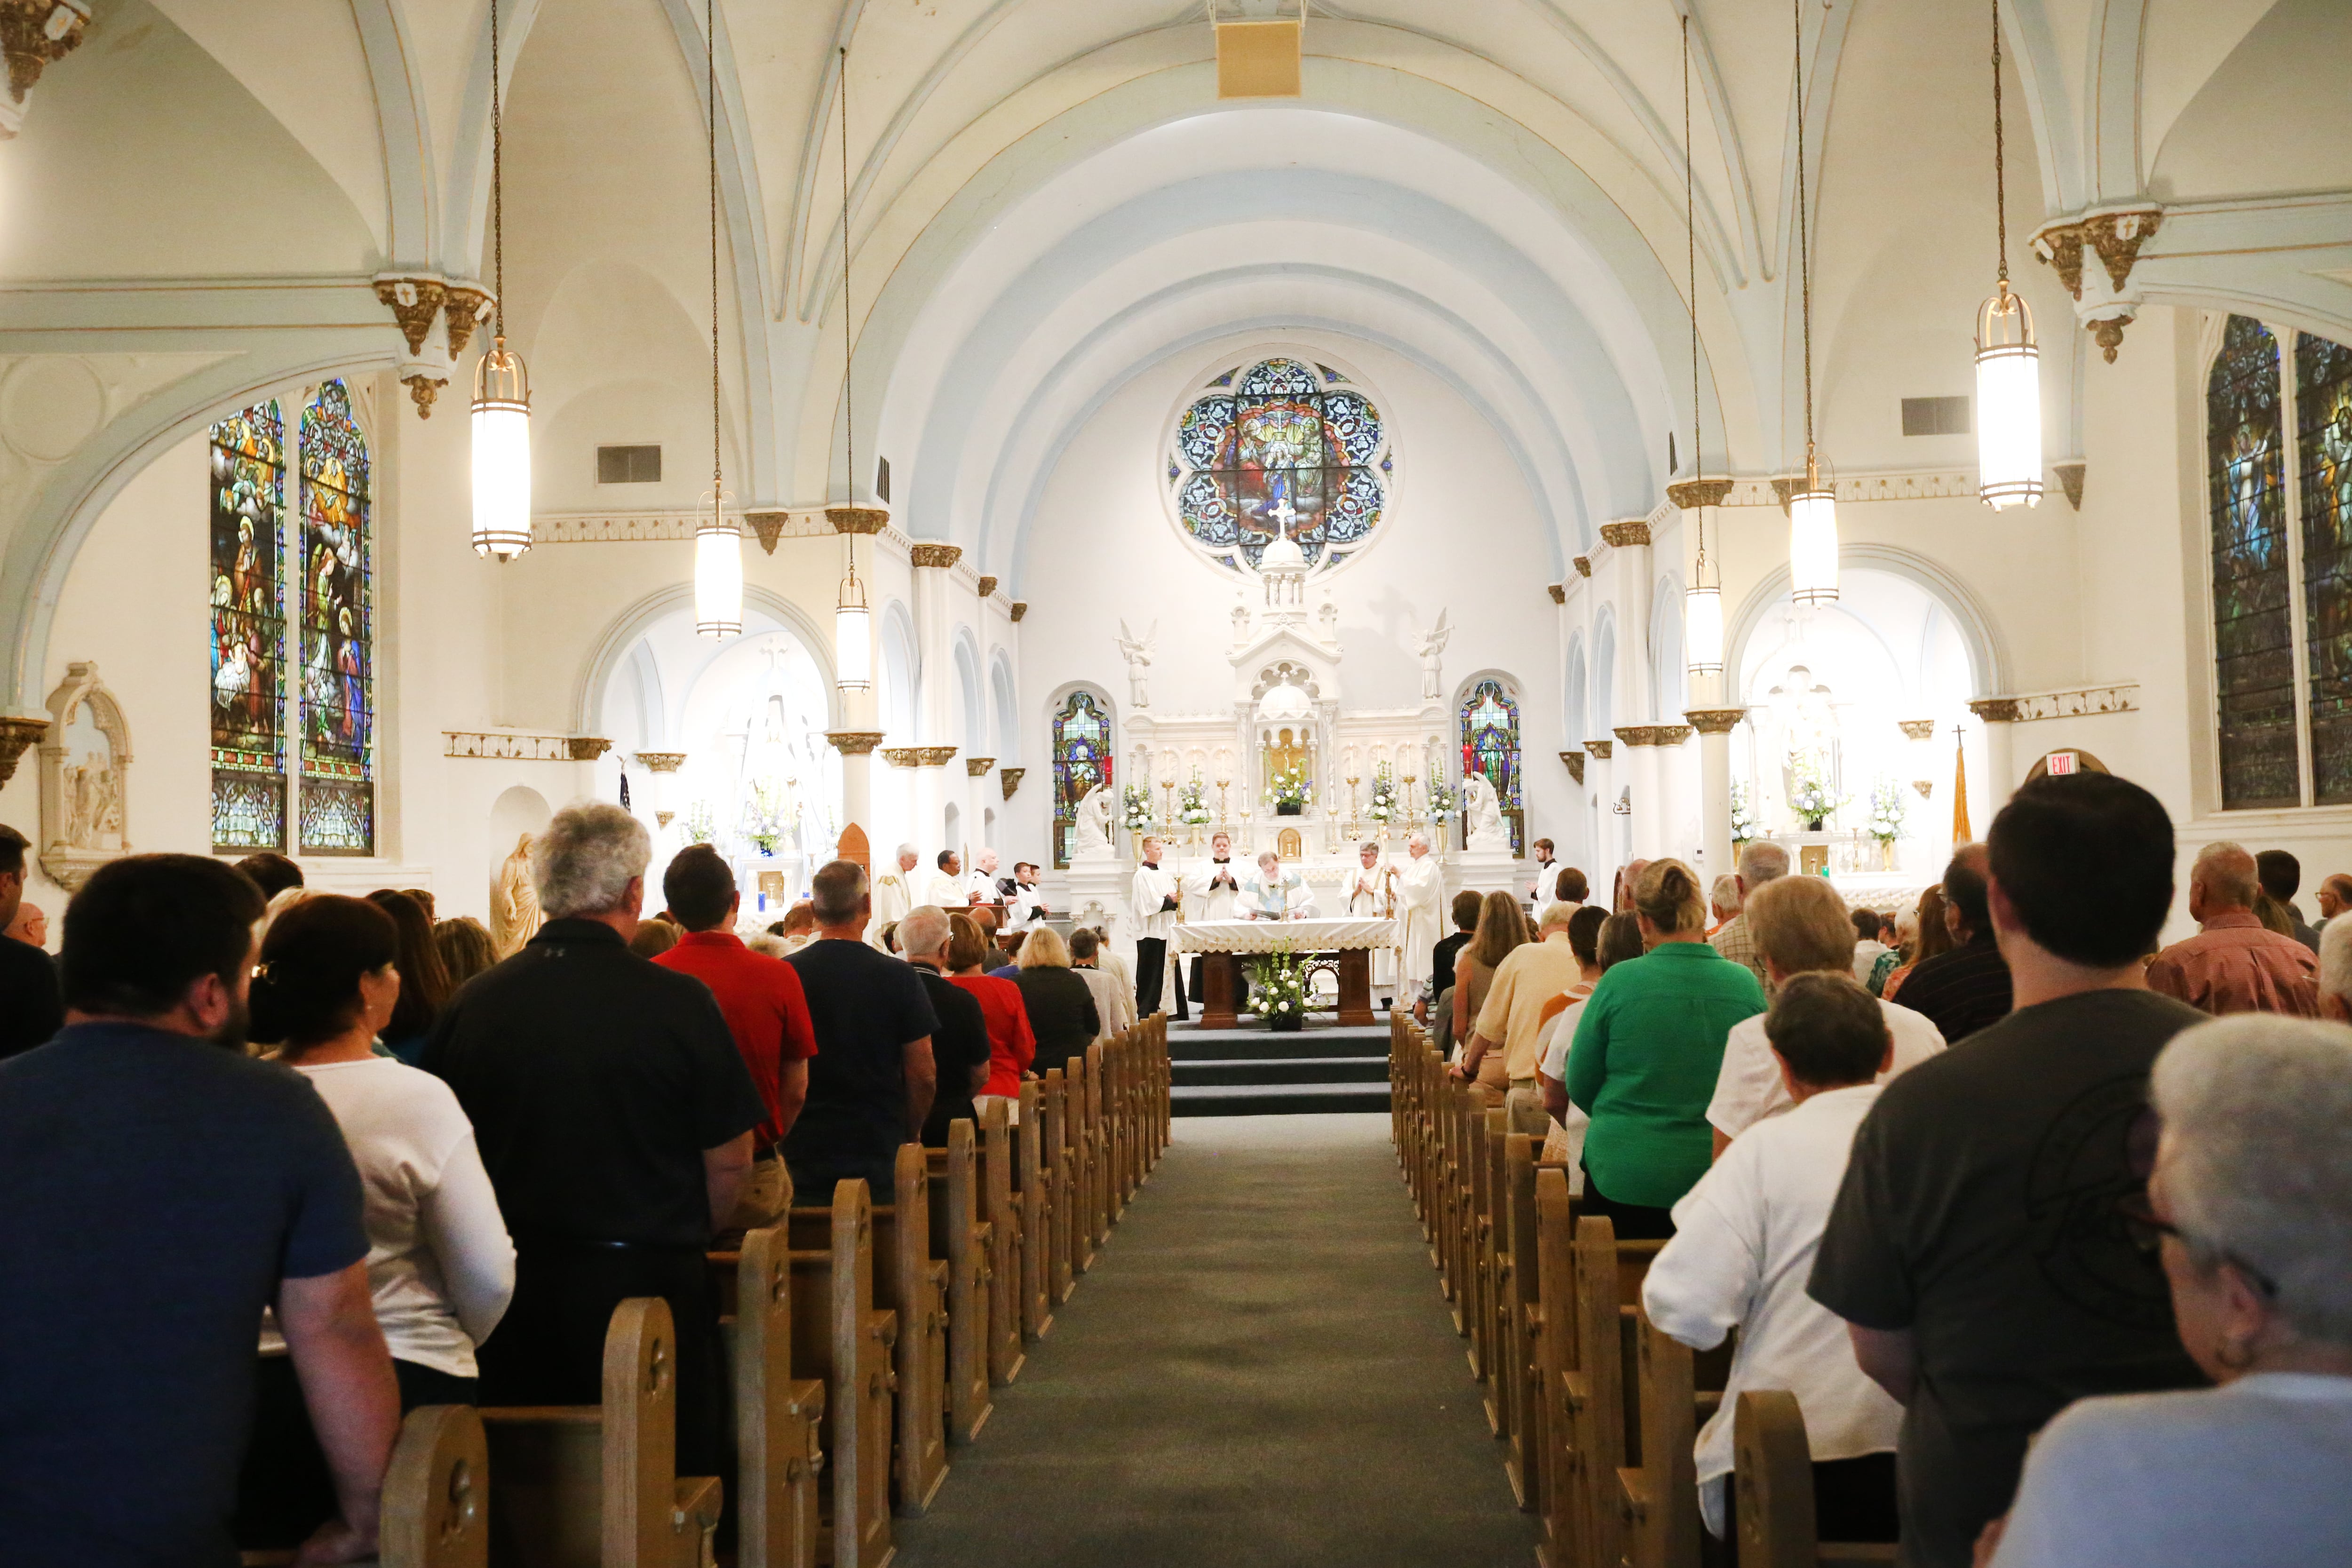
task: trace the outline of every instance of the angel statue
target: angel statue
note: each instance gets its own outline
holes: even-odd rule
[[[1108,785],[1098,784],[1078,801],[1074,811],[1072,859],[1099,859],[1111,858],[1114,853],[1111,834],[1111,825],[1114,804]]]
[[[1136,637],[1122,618],[1118,646],[1128,664],[1130,686],[1130,703],[1133,708],[1140,710],[1148,707],[1147,678],[1145,673],[1150,664],[1151,646],[1156,637],[1156,620],[1140,638]]]
[[[1425,701],[1441,700],[1441,658],[1450,636],[1447,613],[1443,608],[1434,625],[1415,636],[1415,650],[1422,661],[1423,685],[1422,697]]]
[[[1481,772],[1470,771],[1465,773],[1460,792],[1464,819],[1467,831],[1467,846],[1471,850],[1508,849],[1508,839],[1503,826],[1498,797],[1492,783]]]

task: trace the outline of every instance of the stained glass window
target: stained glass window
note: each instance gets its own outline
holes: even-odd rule
[[[1501,811],[1509,826],[1514,854],[1523,853],[1524,805],[1522,797],[1519,712],[1515,695],[1496,678],[1484,678],[1473,685],[1461,708],[1461,763],[1463,777],[1481,773],[1494,787]]]
[[[1310,563],[1341,560],[1366,542],[1382,517],[1392,463],[1381,415],[1369,397],[1337,370],[1274,357],[1216,377],[1181,417],[1166,469],[1179,518],[1191,537],[1216,560],[1236,570],[1255,568],[1266,544],[1284,532],[1297,543]]]
[[[2304,614],[2307,660],[2310,742],[2315,805],[2352,803],[2352,349],[2316,336],[2298,334],[2295,352]]]
[[[1057,869],[1068,867],[1076,805],[1094,788],[1111,786],[1113,766],[1110,721],[1104,702],[1089,690],[1073,690],[1053,721],[1054,816],[1053,863]]]
[[[216,851],[232,852],[285,848],[287,786],[282,672],[285,652],[285,613],[280,584],[285,476],[282,421],[277,403],[266,401],[215,424],[210,439],[210,645],[213,843]]]
[[[2295,805],[2302,802],[2294,721],[2294,631],[2284,485],[2278,350],[2273,335],[2255,320],[2232,315],[2227,322],[2222,347],[2209,377],[2207,398],[2211,574],[2221,792],[2224,808]]]
[[[368,449],[343,381],[325,382],[303,410],[299,432],[301,471],[301,766],[298,799],[301,853],[325,855],[368,855],[373,853],[373,643]]]

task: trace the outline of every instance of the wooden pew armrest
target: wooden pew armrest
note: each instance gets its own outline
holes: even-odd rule
[[[716,1529],[721,1513],[724,1488],[720,1479],[716,1477],[678,1478],[676,1481],[671,1525],[674,1531],[683,1532],[687,1531],[708,1531]]]
[[[1832,1542],[1821,1544],[1818,1549],[1818,1561],[1822,1568],[1868,1568],[1872,1565],[1891,1564],[1897,1561],[1898,1547],[1893,1543]]]

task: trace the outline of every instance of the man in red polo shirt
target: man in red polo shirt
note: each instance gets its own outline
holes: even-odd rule
[[[799,1114],[807,1094],[807,1059],[817,1053],[814,1029],[799,978],[788,963],[750,950],[731,931],[740,900],[731,867],[708,844],[697,844],[676,855],[664,873],[663,892],[669,910],[684,924],[686,933],[672,949],[652,962],[701,980],[711,990],[769,1114],[755,1131],[756,1147],[763,1156],[780,1144]]]

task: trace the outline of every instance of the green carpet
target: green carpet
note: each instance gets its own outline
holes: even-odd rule
[[[950,1451],[951,1472],[926,1520],[897,1521],[902,1568],[1158,1568],[1221,1563],[1531,1568],[1538,1524],[1514,1510],[1498,1443],[1489,1433],[1391,1151],[1384,1114],[1181,1119],[1168,1155],[1013,1385],[995,1392],[995,1412],[974,1445]]]

